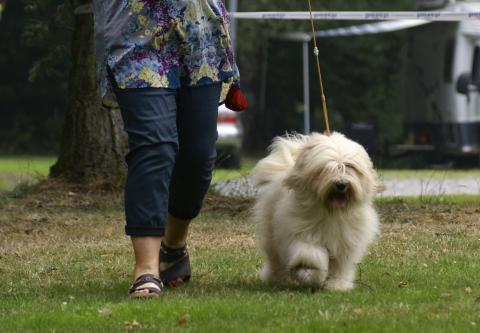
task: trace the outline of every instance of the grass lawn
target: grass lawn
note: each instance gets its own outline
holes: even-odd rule
[[[50,167],[56,162],[56,156],[0,156],[0,192],[14,189],[16,185],[27,182],[31,182],[48,176]],[[213,177],[214,182],[223,180],[227,180],[241,177],[249,174],[255,163],[255,160],[244,158],[240,169],[226,169],[218,168],[214,170]]]
[[[159,300],[131,301],[127,296],[133,259],[129,241],[123,233],[123,214],[119,198],[102,195],[90,195],[81,189],[63,187],[60,191],[46,185],[41,191],[19,199],[0,198],[0,332],[331,332],[478,332],[480,325],[480,207],[470,200],[448,198],[443,201],[420,202],[397,199],[380,201],[378,205],[382,218],[382,236],[361,265],[361,282],[353,292],[341,293],[272,286],[262,283],[256,275],[261,262],[254,245],[254,226],[247,220],[251,201],[244,199],[232,199],[208,195],[202,215],[193,223],[189,245],[194,270],[191,285],[166,292]]]
[[[55,163],[57,157],[51,156],[31,156],[27,155],[17,156],[0,156],[0,192],[13,190],[18,184],[35,182],[36,180],[41,179],[47,176],[49,172],[49,168]]]
[[[50,168],[54,164],[56,160],[56,156],[0,156],[0,173],[22,173],[26,174],[47,176]]]
[[[213,176],[213,182],[223,181],[225,180],[229,180],[242,177],[249,175],[256,164],[257,160],[249,158],[243,158],[242,160],[241,169],[226,169],[218,168],[214,169]]]
[[[48,176],[49,169],[56,161],[56,156],[30,156],[0,156],[0,191],[7,183],[20,182],[26,178],[35,177],[39,178]],[[420,178],[431,179],[456,178],[473,177],[480,178],[480,169],[460,170],[434,170],[430,169],[416,170],[390,170],[379,170],[380,175],[384,178]],[[242,165],[240,169],[229,169],[215,168],[213,175],[213,182],[233,179],[249,175],[258,160],[251,158],[242,158]]]
[[[50,168],[56,161],[56,156],[0,156],[0,174],[27,174],[35,176],[47,176]],[[242,167],[239,169],[227,169],[217,168],[214,172],[214,180],[216,181],[237,178],[250,174],[249,173],[257,161],[247,158],[242,159]]]
[[[12,189],[12,184],[22,182],[33,178],[40,178],[45,177],[48,175],[50,167],[56,162],[56,156],[0,156],[0,190],[5,188]],[[214,182],[217,181],[233,179],[248,175],[256,162],[254,159],[244,158],[240,169],[226,169],[218,168],[214,170],[213,177]]]

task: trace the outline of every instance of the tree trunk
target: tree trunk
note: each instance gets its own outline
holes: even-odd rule
[[[102,105],[97,87],[93,41],[94,24],[92,14],[75,15],[74,30],[72,40],[72,66],[70,71],[67,107],[58,162],[50,170],[51,177],[61,177],[73,182],[86,182],[99,179],[111,183],[118,183],[123,179],[126,171],[124,159],[127,149],[126,136],[122,130],[123,126],[119,109],[108,109]]]

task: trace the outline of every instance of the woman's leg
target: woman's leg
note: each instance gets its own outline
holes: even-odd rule
[[[177,232],[171,236],[182,236],[177,238],[171,237],[168,229],[165,238],[167,245],[178,242],[179,238],[186,237],[185,233],[178,232],[179,228],[183,230],[188,229],[188,222],[198,215],[202,205],[204,197],[209,187],[216,158],[216,149],[215,144],[218,136],[217,129],[218,102],[220,97],[221,83],[211,85],[183,88],[179,90],[177,101],[177,125],[179,148],[170,184],[169,211],[171,217],[167,225],[167,229],[171,226],[176,225]]]
[[[165,232],[164,238],[164,242],[168,247],[173,248],[180,248],[185,246],[188,234],[188,229],[191,219],[186,220],[177,218],[170,214],[168,214],[167,222]]]
[[[215,144],[218,136],[217,129],[218,102],[220,97],[221,83],[198,87],[180,88],[177,100],[177,127],[179,138],[179,150],[173,172],[170,186],[169,213],[164,242],[169,248],[180,248],[185,245],[190,221],[197,216],[201,208],[204,197],[209,187],[216,158],[216,151]],[[160,263],[161,271],[176,263]]]
[[[123,117],[125,129],[128,134],[129,152],[126,158],[128,170],[125,192],[126,234],[131,236],[136,262],[134,272],[134,280],[144,274],[152,274],[158,277],[159,267],[159,256],[161,237],[164,235],[168,209],[169,186],[178,146],[178,138],[176,124],[176,91],[168,89],[145,89],[115,90]],[[138,287],[151,287],[150,283]]]
[[[157,237],[139,236],[141,237],[132,236],[131,239],[135,255],[135,266],[133,274],[133,282],[139,277],[146,274],[151,274],[158,277],[159,265],[159,254],[161,243],[161,238]],[[155,284],[151,283],[145,283],[138,287],[143,288],[156,288]],[[137,293],[149,293],[147,289],[136,292]]]

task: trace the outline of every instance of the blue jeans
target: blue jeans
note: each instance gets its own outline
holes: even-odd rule
[[[132,236],[164,236],[167,212],[179,219],[190,220],[197,216],[201,208],[204,197],[209,187],[216,158],[215,144],[217,139],[217,111],[221,88],[220,83],[196,87],[186,87],[178,89],[152,88],[130,89],[114,89],[122,115],[125,129],[128,134],[129,152],[126,157],[128,172],[125,189],[126,234]]]

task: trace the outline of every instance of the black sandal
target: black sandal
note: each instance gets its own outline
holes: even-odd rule
[[[143,274],[136,279],[131,287],[130,286],[129,293],[130,297],[134,298],[147,297],[157,297],[161,294],[163,287],[161,280],[152,274]],[[148,283],[152,283],[157,287],[139,287]],[[148,293],[140,292],[148,289]]]
[[[191,273],[189,255],[186,246],[176,249],[167,247],[162,241],[160,252],[160,263],[174,263],[166,269],[160,272],[160,279],[166,286],[175,287],[181,284],[186,283],[190,280]]]

